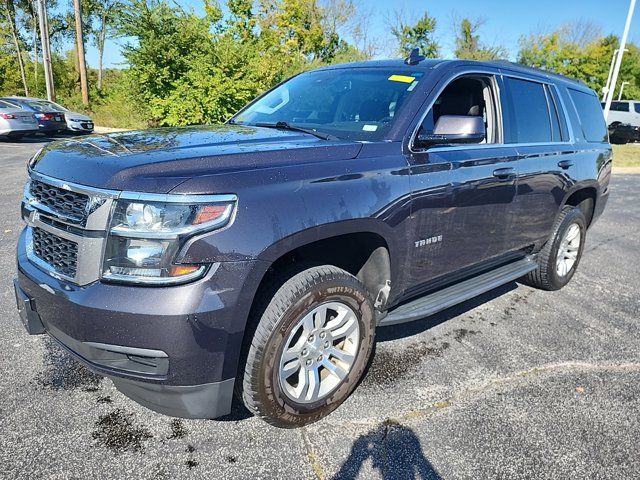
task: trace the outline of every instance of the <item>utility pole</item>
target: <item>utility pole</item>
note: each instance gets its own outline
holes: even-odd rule
[[[607,93],[604,111],[605,120],[607,120],[613,98],[615,87],[619,73],[626,44],[630,27],[634,12],[636,0],[631,0],[620,46],[616,60],[609,90]]]
[[[88,107],[89,105],[89,98],[88,91],[87,74],[85,56],[82,23],[82,13],[80,0],[74,0],[75,28],[76,26],[76,40],[78,60],[83,106]]]
[[[618,97],[618,101],[622,100],[622,96],[623,90],[625,86],[630,84],[631,83],[627,81],[623,81],[621,85]]]
[[[39,19],[41,40],[41,45],[43,62],[45,79],[47,93],[47,97],[49,101],[55,102],[55,88],[53,78],[49,37],[48,19],[47,15],[46,0],[38,0]]]

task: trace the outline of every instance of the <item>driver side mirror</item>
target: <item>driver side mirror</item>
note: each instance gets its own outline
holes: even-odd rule
[[[425,132],[419,132],[415,140],[415,146],[419,148],[427,148],[434,145],[443,144],[465,144],[480,143],[485,139],[486,133],[484,121],[483,117],[479,116],[443,115],[439,117],[434,128],[433,133]]]

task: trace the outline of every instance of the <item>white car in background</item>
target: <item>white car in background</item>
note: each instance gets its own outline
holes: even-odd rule
[[[32,103],[37,102],[40,108],[64,114],[67,130],[74,132],[85,133],[92,133],[94,129],[94,121],[89,117],[80,113],[71,111],[68,109],[54,102],[42,99],[29,98],[23,97],[6,97],[9,101],[13,98],[21,100],[28,100]]]
[[[622,124],[628,124],[636,127],[640,127],[640,101],[636,100],[627,100],[623,101],[612,101],[607,121],[610,126],[613,122],[618,122]]]
[[[4,138],[6,137],[19,139],[26,135],[38,132],[38,122],[33,114],[12,104],[0,100],[0,137]]]

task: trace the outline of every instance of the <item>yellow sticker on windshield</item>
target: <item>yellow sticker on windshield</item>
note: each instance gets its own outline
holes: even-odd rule
[[[415,78],[411,76],[399,75],[391,75],[388,79],[388,80],[393,81],[405,83],[412,83],[415,79]]]

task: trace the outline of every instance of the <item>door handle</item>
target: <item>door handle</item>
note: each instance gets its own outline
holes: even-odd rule
[[[559,162],[558,161],[558,166],[563,169],[567,169],[574,165],[574,162],[571,160],[563,160]]]
[[[506,168],[500,168],[493,171],[493,176],[501,179],[505,179],[510,177],[514,175],[515,171],[514,168],[508,167]]]

